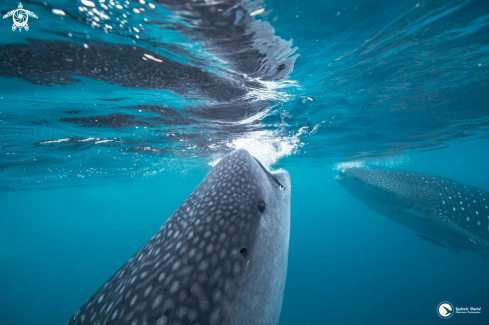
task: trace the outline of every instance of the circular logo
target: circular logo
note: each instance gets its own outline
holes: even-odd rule
[[[28,16],[25,10],[21,9],[17,9],[14,14],[13,17],[14,24],[18,27],[23,27],[27,24],[28,20]]]
[[[438,316],[442,318],[442,319],[446,319],[450,318],[453,314],[454,307],[453,306],[450,302],[444,301],[445,302],[441,302],[437,307],[437,312]]]

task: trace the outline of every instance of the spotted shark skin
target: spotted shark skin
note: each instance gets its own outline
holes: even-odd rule
[[[95,325],[124,324],[136,325],[197,324],[278,324],[286,277],[290,224],[290,179],[287,171],[268,175],[259,164],[246,150],[241,149],[233,152],[222,159],[195,190],[146,244],[101,287],[66,323],[70,325],[89,324]]]
[[[489,192],[451,179],[413,172],[389,170],[381,170],[358,168],[350,168],[340,171],[336,179],[342,186],[360,201],[382,215],[418,232],[432,240],[446,243],[455,248],[469,250],[482,254],[489,252]]]

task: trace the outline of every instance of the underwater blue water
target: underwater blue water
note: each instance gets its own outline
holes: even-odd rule
[[[195,188],[218,160],[235,148],[245,148],[272,170],[286,169],[292,179],[291,230],[288,273],[280,324],[443,324],[489,324],[489,260],[471,252],[456,253],[420,240],[412,231],[368,209],[333,180],[341,166],[349,165],[414,171],[451,178],[489,191],[489,74],[489,3],[485,1],[274,1],[236,2],[244,8],[241,17],[213,25],[218,11],[196,14],[196,7],[183,7],[184,1],[107,1],[94,1],[94,8],[79,1],[21,2],[39,18],[29,18],[29,31],[12,31],[11,17],[0,22],[0,324],[63,324],[118,268],[126,262],[156,231]],[[456,315],[444,321],[434,311],[442,300],[460,307],[482,307],[482,314]],[[19,5],[11,0],[0,3],[1,17]]]

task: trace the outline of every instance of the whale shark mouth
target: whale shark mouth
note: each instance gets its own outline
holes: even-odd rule
[[[268,176],[273,179],[275,183],[279,185],[279,189],[282,190],[286,189],[284,188],[286,187],[282,185],[275,176],[268,171],[261,163],[259,160],[254,157],[253,157],[265,173]]]
[[[337,175],[333,178],[338,181],[338,180],[342,180],[342,179],[346,178],[345,169],[341,170],[339,170]]]

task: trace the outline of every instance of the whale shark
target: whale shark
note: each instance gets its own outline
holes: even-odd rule
[[[201,183],[144,246],[131,258],[76,311],[66,324],[72,325],[85,324],[99,325],[120,324],[138,325],[195,324],[278,324],[286,278],[290,224],[290,178],[287,172],[270,173],[243,148],[232,152],[223,158],[207,175]]]
[[[419,233],[418,237],[424,240],[457,252],[461,250],[470,250],[486,257],[485,253],[489,252],[489,192],[451,179],[419,173],[406,171],[368,169],[363,168],[348,168],[340,171],[336,179],[346,190],[363,203],[378,213]]]

